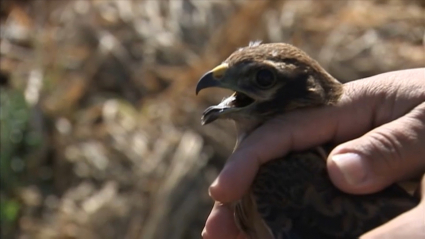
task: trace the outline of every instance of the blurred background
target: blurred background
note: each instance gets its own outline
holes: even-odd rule
[[[400,0],[354,1],[274,1],[132,0],[109,1],[103,0],[2,0],[1,5],[1,67],[0,72],[1,118],[1,238],[38,239],[60,238],[105,239],[198,239],[212,203],[207,193],[209,185],[221,169],[235,142],[233,126],[230,122],[218,122],[204,127],[200,125],[201,112],[209,105],[217,103],[229,92],[214,89],[195,98],[195,85],[201,75],[222,61],[237,48],[259,39],[265,42],[286,42],[298,46],[317,60],[334,76],[344,82],[389,71],[425,66],[425,2]]]

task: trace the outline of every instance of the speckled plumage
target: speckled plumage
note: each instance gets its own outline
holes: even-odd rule
[[[326,159],[322,147],[300,152],[292,152],[281,158],[273,160],[261,166],[249,193],[238,202],[234,203],[235,209],[235,219],[240,228],[253,239],[344,238],[357,238],[362,234],[384,223],[417,205],[419,200],[411,196],[397,185],[393,185],[380,192],[367,195],[350,195],[339,190],[331,183],[326,170]],[[335,104],[342,94],[343,86],[323,69],[319,64],[297,48],[284,43],[264,44],[257,43],[236,51],[223,63],[225,67],[220,67],[220,74],[206,73],[198,83],[197,91],[209,87],[215,86],[232,89],[237,92],[217,106],[210,107],[204,112],[203,123],[209,123],[219,118],[229,118],[235,120],[238,132],[238,141],[242,140],[253,130],[271,117],[302,107],[316,107]],[[258,72],[265,69],[273,73],[275,83],[266,88],[258,87]]]
[[[417,205],[417,201],[397,185],[393,185],[378,193],[366,195],[352,195],[344,193],[333,186],[327,174],[325,160],[313,150],[302,152],[292,153],[282,158],[271,161],[261,167],[252,186],[251,192],[260,216],[264,220],[276,239],[285,238],[327,238],[357,238],[362,234],[384,223]],[[266,238],[247,228],[244,230],[254,238]],[[241,218],[242,214],[237,214],[236,218]],[[247,200],[245,195],[243,200]],[[241,220],[251,220],[247,218]],[[243,205],[242,201],[239,205]]]

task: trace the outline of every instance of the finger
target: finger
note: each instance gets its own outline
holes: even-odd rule
[[[422,178],[421,184],[419,186],[418,195],[420,195],[422,205],[423,204],[425,204],[425,172]],[[424,212],[424,217],[425,215],[425,210]],[[425,219],[424,221],[424,226],[425,224]]]
[[[425,222],[425,174],[422,178],[422,201],[418,206],[411,210],[401,215],[387,223],[361,236],[361,239],[384,238],[425,238],[425,228],[424,230]]]
[[[230,157],[227,163],[217,178],[212,184],[210,188],[210,195],[217,201],[226,202],[230,202],[240,198],[249,188],[260,165],[270,160],[281,156],[292,150],[301,150],[316,146],[339,137],[341,141],[348,137],[361,136],[356,131],[365,131],[370,125],[365,117],[347,117],[350,113],[360,111],[347,103],[350,99],[341,100],[341,105],[336,107],[330,107],[319,109],[312,109],[300,110],[287,115],[283,115],[270,120],[253,132],[244,140]],[[356,127],[343,127],[343,122],[350,123]],[[361,112],[368,115],[370,110],[362,108]]]
[[[425,231],[424,229],[425,217],[424,213],[425,209],[425,205],[421,204],[413,209],[401,215],[387,223],[367,233],[360,237],[361,239],[384,238],[392,238],[396,239],[401,238],[425,238]]]
[[[302,150],[329,142],[341,142],[359,137],[372,128],[383,124],[395,119],[406,112],[392,112],[394,106],[388,98],[387,90],[380,86],[385,85],[382,81],[389,77],[385,74],[376,77],[348,83],[344,86],[344,94],[337,106],[314,109],[299,110],[276,118],[267,122],[249,135],[240,145],[230,158],[222,171],[210,187],[210,195],[217,201],[230,202],[241,198],[248,190],[260,165],[272,159],[279,157],[292,150]],[[393,73],[396,83],[402,82],[404,72]],[[405,103],[407,108],[412,108],[419,103],[407,101],[402,97],[401,102]],[[415,89],[419,89],[415,95],[421,95],[420,86],[422,82],[411,82],[418,85]],[[414,79],[418,76],[424,73],[420,70],[414,70],[416,75],[410,78]],[[403,89],[398,84],[395,89]]]
[[[247,239],[249,238],[245,235],[247,234],[241,233],[240,233],[237,238],[238,239]]]
[[[233,212],[229,206],[216,202],[206,222],[205,228],[202,233],[202,237],[205,239],[235,239],[239,236],[239,231],[234,221]]]
[[[335,185],[345,192],[352,193],[370,193],[378,191],[395,182],[415,176],[419,175],[425,171],[425,149],[424,145],[425,139],[425,103],[422,103],[404,116],[394,121],[381,126],[373,130],[361,137],[338,146],[331,152],[328,162],[328,168],[331,179]]]

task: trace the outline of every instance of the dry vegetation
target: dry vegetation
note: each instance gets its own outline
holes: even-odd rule
[[[195,98],[194,89],[198,77],[222,60],[234,50],[252,40],[261,39],[266,42],[289,42],[303,49],[316,59],[338,79],[348,81],[388,71],[424,66],[425,16],[423,1],[247,1],[154,0],[132,1],[81,0],[77,1],[43,0],[11,1],[1,1],[1,195],[1,238],[94,238],[157,239],[198,238],[212,203],[207,194],[208,185],[218,173],[234,144],[232,125],[225,122],[201,127],[199,119],[202,111],[207,105],[220,100],[226,92],[214,91]]]

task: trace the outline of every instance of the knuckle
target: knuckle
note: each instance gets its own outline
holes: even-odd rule
[[[402,161],[403,157],[402,146],[398,134],[394,131],[387,131],[381,130],[373,132],[370,136],[370,141],[368,142],[368,146],[371,150],[374,158],[379,159],[380,168],[384,163],[385,167],[379,169],[385,170],[387,169],[392,170],[397,169]]]

